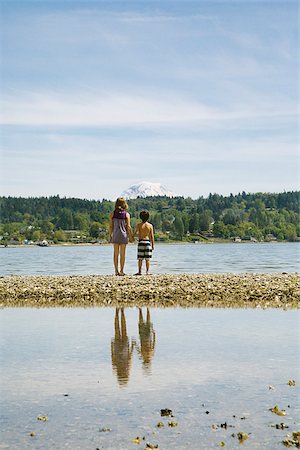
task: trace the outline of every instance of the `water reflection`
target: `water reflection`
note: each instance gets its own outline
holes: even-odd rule
[[[111,342],[111,353],[112,365],[113,369],[117,376],[118,381],[121,387],[127,384],[129,379],[133,350],[135,345],[135,341],[136,340],[132,339],[130,344],[127,334],[126,321],[124,310],[124,308],[116,308],[115,314],[114,325],[114,329],[115,333],[114,338]],[[121,313],[121,318],[120,315],[120,311]]]
[[[155,334],[151,320],[150,315],[150,311],[148,307],[147,309],[146,316],[146,320],[144,321],[142,309],[139,307],[139,324],[138,322],[140,345],[136,347],[139,354],[143,364],[143,368],[146,374],[151,374],[151,362],[154,355],[155,347]]]
[[[152,333],[149,348],[156,352],[152,358],[152,375],[146,376],[143,369],[143,360],[136,348],[141,345],[139,331],[139,308],[112,309],[107,308],[6,308],[0,310],[1,336],[1,398],[0,415],[1,437],[0,448],[47,450],[68,448],[74,450],[99,448],[109,450],[144,449],[147,442],[158,445],[160,449],[217,450],[224,441],[226,449],[255,450],[283,449],[282,441],[287,435],[299,429],[300,407],[298,341],[299,317],[295,310],[266,309],[149,308],[156,336]],[[118,381],[116,356],[123,347],[128,365],[123,371],[121,388]],[[168,408],[173,411],[178,428],[168,427],[168,417],[160,418],[160,408]],[[286,416],[280,417],[270,411],[276,405],[287,412]],[[249,439],[241,446],[237,436],[239,432],[249,433]],[[135,436],[145,437],[140,446],[131,443]],[[146,307],[142,307],[142,322],[147,323]],[[290,429],[277,429],[276,425],[284,422]],[[155,426],[160,419],[166,425],[161,430]],[[36,420],[39,415],[49,416],[46,422]],[[296,386],[288,386],[288,380],[296,379]],[[115,368],[113,373],[111,353],[111,340]],[[111,428],[111,433],[99,432]],[[228,429],[220,426],[228,423]]]
[[[151,374],[151,362],[153,358],[155,350],[155,333],[151,319],[149,307],[148,309],[147,307],[145,320],[144,320],[142,308],[139,308],[138,324],[139,338],[139,345],[133,337],[130,341],[127,335],[127,326],[124,308],[116,308],[114,320],[114,337],[111,341],[111,353],[112,367],[117,377],[118,382],[121,387],[126,386],[129,380],[132,361],[133,352],[135,348],[139,357],[142,362],[143,369],[145,374]]]

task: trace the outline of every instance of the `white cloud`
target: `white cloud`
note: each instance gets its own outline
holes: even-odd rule
[[[129,126],[140,125],[158,125],[181,124],[186,125],[213,122],[251,119],[263,117],[290,116],[296,115],[292,108],[281,107],[276,109],[271,104],[264,105],[259,99],[257,106],[254,99],[252,105],[239,110],[221,109],[211,107],[189,99],[183,99],[179,96],[166,95],[158,93],[154,96],[141,95],[133,93],[104,93],[100,95],[87,95],[83,93],[75,93],[67,95],[45,92],[26,94],[21,95],[18,91],[17,95],[8,95],[4,97],[1,122],[6,125],[51,126],[72,127],[76,126],[87,127]]]
[[[29,96],[5,98],[3,106],[4,113],[2,119],[2,124],[30,125],[87,126],[121,126],[152,123],[157,124],[161,123],[186,122],[197,120],[211,120],[219,113],[210,108],[195,102],[183,101],[175,98],[163,99],[157,99],[144,96],[120,94],[105,94],[97,97],[77,95],[67,96],[39,93]]]

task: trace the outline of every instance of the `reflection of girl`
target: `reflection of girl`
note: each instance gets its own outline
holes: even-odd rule
[[[142,310],[143,309],[139,308],[139,326],[140,348],[136,348],[139,353],[143,361],[143,365],[146,371],[149,372],[150,368],[151,361],[154,355],[155,345],[155,333],[153,329],[153,325],[150,318],[150,311],[147,307],[147,312],[146,321],[144,321],[143,316]]]
[[[114,259],[115,275],[124,275],[125,253],[128,242],[128,236],[132,241],[132,231],[130,225],[130,216],[128,212],[127,213],[128,206],[125,200],[121,197],[116,200],[115,205],[115,209],[110,215],[110,237],[111,241],[114,245]],[[120,260],[120,272],[119,269],[119,258]]]
[[[127,335],[125,314],[123,308],[121,308],[121,325],[119,319],[119,308],[116,308],[114,327],[115,327],[115,335],[111,342],[111,350],[112,366],[117,375],[118,381],[121,386],[127,384],[129,378],[132,356],[134,345],[133,340],[130,346],[130,344]]]

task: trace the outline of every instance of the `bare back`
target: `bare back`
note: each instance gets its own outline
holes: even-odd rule
[[[147,222],[143,223],[139,223],[137,226],[137,233],[140,240],[152,240],[153,234],[153,228],[151,224]]]

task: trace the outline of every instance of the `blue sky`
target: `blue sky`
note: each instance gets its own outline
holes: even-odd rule
[[[93,199],[114,198],[131,185],[143,181],[160,182],[177,194],[194,198],[213,192],[223,194],[260,191],[273,192],[299,189],[298,165],[299,137],[297,122],[299,110],[298,73],[299,42],[298,37],[299,2],[295,0],[273,1],[222,1],[156,0],[122,1],[27,1],[1,0],[1,48],[2,58],[1,81],[1,195],[26,196],[57,195]]]

